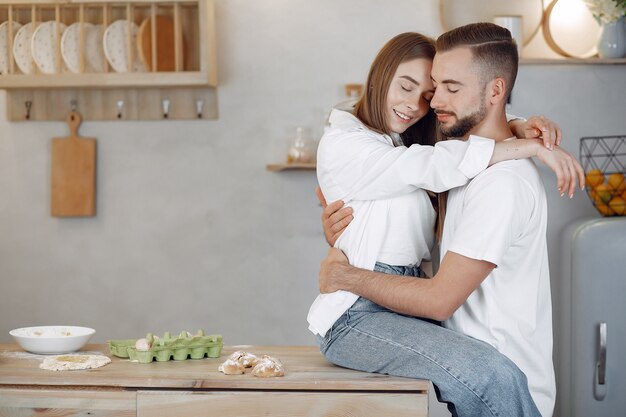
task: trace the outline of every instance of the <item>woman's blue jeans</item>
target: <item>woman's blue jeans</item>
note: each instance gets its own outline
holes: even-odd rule
[[[447,403],[452,416],[467,417],[492,416],[520,417],[541,416],[533,401],[529,391],[526,376],[514,363],[489,344],[418,318],[398,314],[361,297],[333,326],[323,339],[319,337],[321,351],[330,362],[343,367],[364,371],[433,381],[439,401]],[[375,270],[389,274],[419,276],[419,267],[398,267],[377,263]]]

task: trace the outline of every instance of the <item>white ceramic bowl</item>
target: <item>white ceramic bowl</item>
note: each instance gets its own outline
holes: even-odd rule
[[[57,354],[73,352],[82,348],[95,333],[95,330],[90,328],[73,326],[37,326],[14,329],[9,332],[14,339],[23,349],[32,353],[47,354]]]

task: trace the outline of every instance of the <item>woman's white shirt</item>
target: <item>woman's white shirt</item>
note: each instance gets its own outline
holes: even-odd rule
[[[353,208],[354,218],[334,245],[346,254],[351,265],[372,271],[377,260],[392,265],[411,265],[430,259],[430,251],[434,242],[435,213],[425,190],[440,192],[463,185],[486,168],[492,155],[495,141],[471,135],[467,141],[453,140],[440,142],[433,146],[395,146],[391,137],[371,130],[350,112],[334,109],[329,118],[330,127],[320,141],[317,157],[317,176],[320,187],[327,201],[343,200],[346,205]],[[307,318],[311,332],[323,336],[334,323],[359,297],[344,290],[329,294],[320,294],[311,307]]]

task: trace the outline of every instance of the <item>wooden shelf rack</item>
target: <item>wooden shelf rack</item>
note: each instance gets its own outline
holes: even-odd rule
[[[7,49],[0,52],[7,54],[8,70],[0,74],[0,89],[7,89],[7,118],[12,121],[41,120],[64,120],[72,107],[81,112],[85,120],[149,120],[214,119],[218,118],[217,95],[217,63],[214,6],[214,0],[134,0],[123,2],[116,0],[0,0],[0,24],[7,22],[6,28],[15,22],[24,25],[30,23],[33,31],[40,23],[50,21],[57,22],[56,53],[57,67],[55,73],[45,74],[38,70],[30,74],[22,73],[16,64],[13,54],[13,37],[9,35]],[[80,23],[80,46],[84,47],[84,23],[100,24],[103,29],[118,19],[138,24],[148,21],[152,23],[150,31],[150,61],[146,63],[150,70],[143,72],[116,72],[108,62],[104,72],[85,72],[84,49],[80,51],[80,71],[76,74],[64,68],[61,56],[61,24]],[[166,16],[173,21],[173,34],[174,62],[171,71],[158,71],[157,59],[159,52],[156,18]],[[126,51],[130,69],[139,58],[135,52],[133,35],[128,35]],[[9,27],[7,33],[13,33]]]

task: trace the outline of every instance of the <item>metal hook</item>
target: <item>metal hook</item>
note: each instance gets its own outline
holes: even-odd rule
[[[170,104],[170,100],[168,99],[163,99],[162,103],[163,113],[163,118],[168,118],[169,114]]]
[[[117,110],[117,118],[120,119],[122,118],[122,113],[124,105],[124,101],[123,100],[119,100],[116,102]]]
[[[30,119],[30,115],[32,106],[32,101],[29,100],[25,102],[26,112],[25,117],[28,121]]]
[[[70,101],[70,107],[72,112],[75,112],[77,109],[77,101],[78,100],[74,99]]]
[[[196,104],[197,118],[202,118],[203,109],[204,103],[204,101],[200,99],[198,99],[197,101],[196,99]]]

